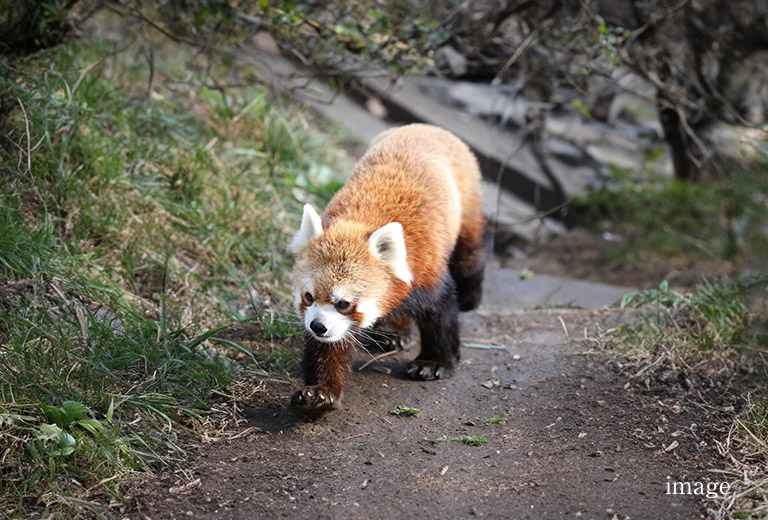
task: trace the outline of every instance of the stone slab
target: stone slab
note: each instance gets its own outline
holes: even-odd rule
[[[574,307],[588,309],[601,308],[618,304],[623,295],[638,290],[631,287],[610,285],[535,273],[531,278],[522,279],[520,271],[515,270],[489,267],[486,273],[481,309],[493,311],[504,310],[508,311],[554,307]]]

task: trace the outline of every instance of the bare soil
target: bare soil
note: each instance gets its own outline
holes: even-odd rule
[[[261,382],[249,398],[239,403],[246,422],[217,433],[217,440],[191,442],[189,460],[176,471],[142,477],[133,491],[136,508],[128,517],[156,519],[173,518],[248,519],[257,518],[607,518],[705,518],[713,504],[697,496],[666,494],[668,481],[706,481],[714,477],[708,470],[721,465],[716,448],[718,407],[699,392],[670,387],[647,389],[619,375],[611,366],[611,358],[595,341],[605,330],[627,320],[627,311],[611,310],[550,309],[524,312],[493,313],[478,311],[461,316],[463,342],[503,345],[497,349],[462,348],[462,363],[453,378],[444,381],[416,382],[405,378],[406,361],[416,355],[414,348],[383,359],[351,375],[344,398],[344,407],[313,421],[294,415],[286,406],[292,391],[301,386],[298,380]],[[477,447],[457,441],[434,442],[441,436],[482,436],[488,443]],[[415,407],[421,412],[412,418],[389,413],[398,406]],[[360,356],[358,368],[371,358]],[[723,393],[717,386],[710,393]]]
[[[666,280],[673,286],[682,289],[691,289],[705,277],[712,278],[724,276],[736,277],[747,268],[746,259],[742,258],[731,261],[704,257],[700,254],[680,255],[671,258],[652,250],[634,251],[635,258],[625,258],[616,254],[620,244],[614,240],[606,240],[601,233],[578,228],[540,244],[528,244],[524,246],[525,258],[504,257],[499,260],[500,266],[517,270],[528,269],[535,273],[561,276],[570,278],[646,289],[657,287],[661,281]]]

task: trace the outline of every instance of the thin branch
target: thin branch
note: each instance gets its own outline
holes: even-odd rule
[[[680,105],[675,105],[671,107],[675,110],[678,116],[682,127],[686,134],[698,148],[702,154],[702,158],[700,159],[690,154],[688,155],[691,159],[699,168],[705,164],[711,157],[712,153],[706,146],[689,124]]]
[[[681,0],[680,2],[667,11],[662,15],[650,20],[638,28],[632,31],[628,39],[629,42],[634,42],[644,33],[650,29],[655,27],[671,18],[679,11],[692,1],[690,0]]]
[[[532,31],[521,43],[509,59],[504,64],[494,78],[492,82],[494,84],[500,82],[501,79],[512,66],[529,47],[537,41],[538,28]]]
[[[24,117],[25,123],[25,129],[27,141],[27,148],[26,152],[27,158],[27,168],[24,173],[28,173],[31,175],[32,171],[31,164],[31,138],[30,125],[26,110],[24,105],[18,96],[16,98],[21,108]]]
[[[549,209],[538,213],[516,222],[511,225],[519,225],[527,223],[535,220],[539,220],[546,217],[556,213],[569,206],[573,202],[573,198],[568,200]]]
[[[142,46],[142,52],[147,62],[149,69],[149,74],[147,86],[147,96],[150,97],[154,87],[155,67],[154,52],[154,48],[151,41],[145,37],[143,27],[140,31],[140,37],[144,43]]]
[[[127,5],[117,0],[111,0],[117,5],[128,11],[129,13],[142,21],[172,40],[178,43],[183,43],[195,47],[201,47],[198,43],[175,35],[166,30],[145,16],[139,8]],[[121,12],[112,5],[107,4],[107,8],[121,16],[126,16],[127,13]]]
[[[374,357],[358,368],[358,371],[362,371],[370,365],[375,362],[377,362],[386,357],[397,354],[400,351],[396,350],[393,350],[379,355]]]

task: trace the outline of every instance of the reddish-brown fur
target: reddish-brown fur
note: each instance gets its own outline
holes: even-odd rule
[[[473,273],[482,267],[484,223],[479,188],[480,173],[475,157],[463,143],[447,131],[429,125],[415,124],[384,132],[376,138],[345,186],[330,202],[323,216],[324,232],[297,253],[294,276],[297,281],[312,279],[314,302],[330,305],[333,292],[341,283],[352,291],[350,298],[376,298],[381,318],[399,308],[415,290],[437,291],[443,283],[451,260],[451,274]],[[305,377],[307,385],[325,385],[334,396],[334,404],[338,402],[349,367],[352,347],[330,348],[326,345],[313,346],[308,343],[308,351],[305,357]],[[367,240],[374,231],[391,222],[398,222],[402,225],[407,254],[407,262],[413,277],[411,285],[395,277],[385,264],[369,251]],[[348,315],[359,323],[360,315],[353,307]]]
[[[461,208],[458,233],[462,240],[473,246],[482,245],[484,228],[479,188],[480,174],[475,157],[463,143],[447,131],[428,125],[415,124],[381,133],[362,159],[343,190],[337,194],[329,204],[324,215],[327,220],[351,221],[361,224],[360,230],[364,236],[390,222],[399,222],[403,226],[410,267],[414,276],[414,287],[430,288],[435,287],[457,242],[456,232],[446,228],[446,222],[455,218],[459,208],[452,204],[448,189],[441,177],[446,169],[452,173],[459,192]]]

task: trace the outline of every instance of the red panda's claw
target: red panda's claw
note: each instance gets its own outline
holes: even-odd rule
[[[448,366],[439,364],[433,361],[415,359],[408,367],[406,372],[409,377],[416,380],[424,380],[447,379],[453,375],[455,368],[453,365]]]
[[[339,401],[334,396],[327,388],[318,386],[306,386],[293,394],[290,405],[293,410],[299,413],[308,414],[312,414],[322,412],[336,407]]]

